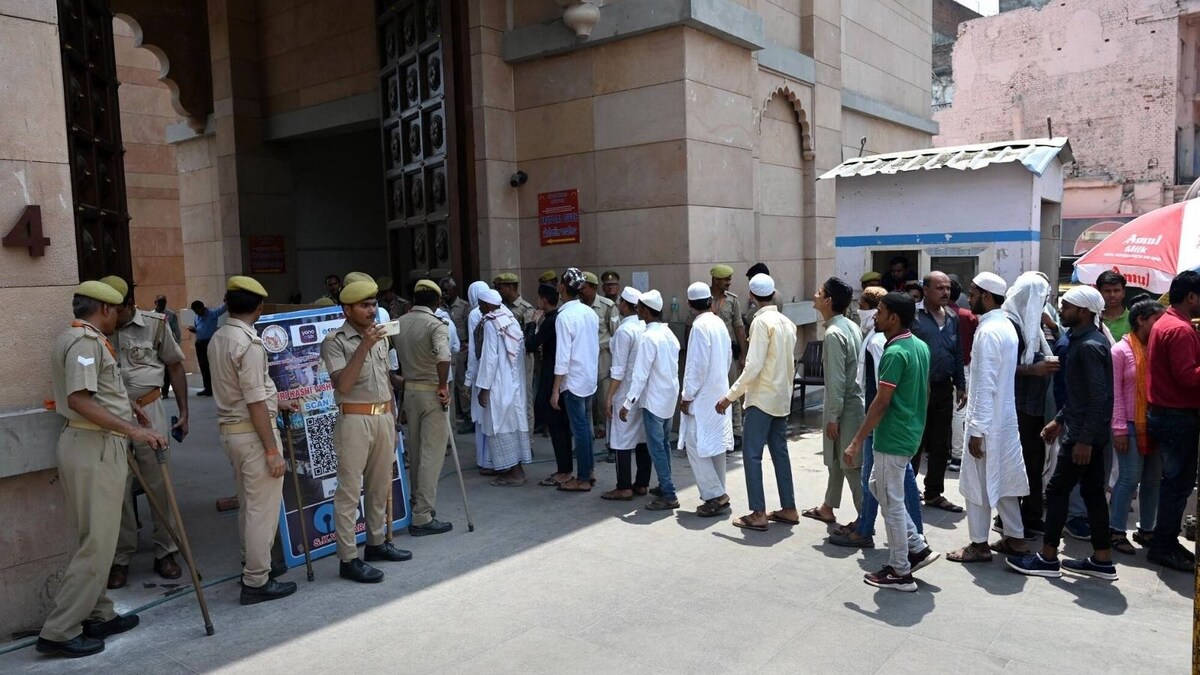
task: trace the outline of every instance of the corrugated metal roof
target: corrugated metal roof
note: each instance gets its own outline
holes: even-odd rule
[[[1059,157],[1064,164],[1074,160],[1067,137],[1058,137],[1051,139],[1045,138],[1007,141],[952,147],[922,149],[850,159],[820,176],[819,179],[890,174],[911,171],[944,169],[975,170],[1002,163],[1020,162],[1031,172],[1040,177],[1054,158]]]

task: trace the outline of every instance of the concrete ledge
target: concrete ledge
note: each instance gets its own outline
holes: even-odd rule
[[[757,54],[759,66],[779,73],[785,76],[803,83],[811,85],[815,85],[815,62],[813,58],[798,51],[769,42],[767,46]]]
[[[214,116],[210,114],[206,117],[203,131],[197,131],[189,125],[187,121],[178,122],[167,126],[165,132],[165,141],[169,144],[173,144],[178,143],[196,138],[215,134],[215,129]]]
[[[657,30],[678,26],[689,26],[752,51],[761,50],[766,44],[763,17],[730,0],[625,0],[600,8],[601,18],[588,38],[580,40],[558,19],[546,23],[523,27],[504,33],[501,54],[507,63],[514,63],[583,49]]]
[[[264,131],[266,140],[271,141],[335,131],[342,132],[357,128],[368,128],[379,125],[381,110],[379,92],[370,92],[275,115],[266,119]]]
[[[39,409],[0,414],[0,479],[57,467],[56,448],[59,434],[65,425],[65,419],[56,413]]]
[[[864,95],[847,89],[842,89],[842,107],[859,113],[932,135],[937,135],[939,131],[939,124],[933,120],[908,113],[883,102],[868,97]]]

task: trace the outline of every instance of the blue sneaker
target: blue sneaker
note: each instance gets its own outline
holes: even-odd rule
[[[1065,527],[1068,535],[1075,539],[1083,541],[1091,541],[1091,533],[1090,524],[1086,518],[1081,517],[1069,518]]]
[[[1045,560],[1039,553],[1029,553],[1022,556],[1011,556],[1006,559],[1007,565],[1016,572],[1031,576],[1038,576],[1050,578],[1058,578],[1062,576],[1061,567],[1058,560],[1050,561]]]
[[[1115,565],[1111,562],[1103,562],[1097,561],[1091,557],[1081,559],[1064,559],[1061,563],[1062,568],[1075,573],[1090,576],[1109,581],[1116,581],[1118,577]]]

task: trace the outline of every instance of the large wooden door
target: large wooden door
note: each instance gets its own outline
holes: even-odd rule
[[[464,19],[461,2],[438,0],[377,0],[377,24],[379,36],[382,134],[390,255],[393,274],[406,293],[416,279],[468,274],[474,266],[474,242],[469,233],[469,201],[465,199],[466,175],[462,173],[464,144],[458,130],[465,120],[462,113],[461,58],[456,37]]]
[[[112,27],[113,19],[107,0],[58,0],[60,39],[66,107],[67,140],[71,174],[79,274],[81,279],[96,279],[113,273],[131,280],[132,266],[129,241],[129,219],[126,196],[116,72]]]

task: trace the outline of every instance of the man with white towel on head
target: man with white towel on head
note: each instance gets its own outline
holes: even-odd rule
[[[1002,309],[1008,286],[1002,278],[992,272],[982,272],[973,279],[968,295],[971,311],[980,318],[971,349],[972,376],[968,384],[966,419],[967,452],[963,453],[959,487],[965,501],[971,544],[947,555],[948,561],[964,563],[991,561],[993,551],[1008,555],[1025,554],[1019,498],[1029,494],[1029,484],[1026,473],[1016,414],[1015,377],[1021,346],[1016,328]],[[989,547],[988,542],[993,507],[999,512],[1003,523],[1003,539]]]
[[[729,333],[720,317],[711,312],[712,293],[708,285],[697,281],[686,290],[689,304],[697,313],[689,336],[680,410],[682,434],[690,463],[703,503],[695,512],[702,517],[713,517],[730,509],[730,500],[725,487],[726,453],[733,448],[732,416],[717,413],[716,404],[729,388],[728,375],[732,353]]]

